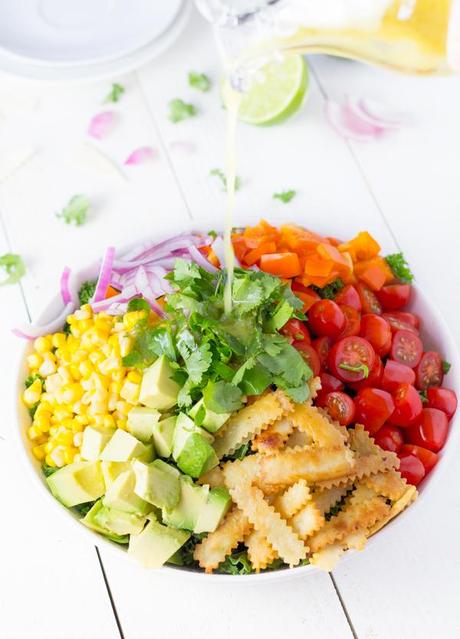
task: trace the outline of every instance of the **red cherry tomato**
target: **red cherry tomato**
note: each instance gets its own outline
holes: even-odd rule
[[[408,284],[389,284],[391,285],[383,286],[376,294],[377,298],[385,310],[391,311],[400,309],[407,305],[411,296],[411,286]]]
[[[455,392],[452,389],[431,387],[427,389],[428,407],[438,409],[444,412],[447,416],[449,420],[452,418],[456,411],[457,407],[457,397]]]
[[[365,388],[360,390],[355,398],[356,414],[356,421],[363,424],[368,432],[373,435],[379,430],[394,411],[394,402],[392,396],[387,392],[383,390],[374,388]]]
[[[328,336],[333,338],[337,338],[343,330],[346,322],[345,317],[341,309],[334,301],[325,299],[317,302],[310,308],[308,315],[309,325],[315,334],[319,336]]]
[[[419,459],[423,464],[427,473],[435,466],[439,458],[437,454],[423,447],[411,444],[404,444],[401,448],[401,454],[409,454],[413,455]]]
[[[394,311],[388,314],[395,318],[395,319],[410,325],[417,329],[420,327],[420,318],[416,314],[406,311]]]
[[[404,443],[404,439],[400,428],[385,423],[374,436],[375,443],[383,449],[393,452],[398,453]]]
[[[421,415],[423,406],[419,393],[411,384],[404,383],[399,386],[393,394],[395,409],[389,420],[390,423],[401,427],[407,427],[415,423]]]
[[[335,391],[327,394],[324,398],[321,405],[327,410],[332,419],[337,421],[341,424],[345,426],[349,425],[354,420],[355,412],[355,404],[349,395],[339,391]]]
[[[391,350],[391,358],[412,368],[417,366],[421,359],[423,351],[423,345],[419,337],[410,331],[404,330],[399,330],[394,335]]]
[[[434,452],[439,452],[444,445],[448,434],[448,420],[445,413],[435,408],[424,408],[420,417],[414,425],[407,429],[407,438],[410,443],[418,445],[428,449]]]
[[[320,374],[321,365],[319,357],[315,349],[309,344],[304,340],[302,341],[297,341],[292,344],[301,354],[311,369],[314,377]]]
[[[321,337],[312,341],[312,345],[319,357],[320,362],[322,367],[326,365],[328,354],[330,350],[332,344],[332,340],[328,337]]]
[[[382,308],[380,303],[376,296],[368,287],[361,283],[356,285],[356,289],[360,298],[362,307],[362,313],[369,313],[382,314]]]
[[[358,391],[363,388],[371,388],[369,387],[378,388],[381,386],[381,380],[383,372],[383,366],[381,358],[376,356],[375,360],[374,365],[371,370],[368,377],[358,382],[349,383],[348,386],[354,390]]]
[[[414,370],[405,365],[390,359],[386,361],[381,382],[382,388],[390,392],[394,392],[400,384],[404,384],[405,383],[414,385],[415,381],[415,374]]]
[[[400,466],[399,471],[402,477],[406,479],[408,483],[417,486],[424,477],[426,473],[424,465],[419,458],[411,454],[405,453],[400,456]]]
[[[345,382],[361,381],[367,377],[374,364],[376,356],[371,344],[366,340],[360,337],[354,336],[350,336],[339,340],[331,349],[328,356],[328,363],[330,371],[337,377]]]
[[[335,302],[340,305],[344,305],[349,306],[355,309],[360,312],[362,308],[361,300],[357,291],[355,287],[349,284],[344,287],[335,297]]]
[[[281,328],[280,333],[291,339],[291,341],[306,341],[307,343],[311,343],[311,338],[308,329],[305,324],[301,321],[297,319],[291,319]]]
[[[320,375],[321,385],[321,392],[328,393],[335,391],[339,391],[343,390],[344,386],[343,382],[332,375],[323,371]]]
[[[424,353],[416,369],[416,387],[420,390],[425,390],[430,387],[439,387],[442,383],[443,377],[442,360],[440,355],[434,351],[428,351]]]
[[[374,314],[364,314],[361,319],[361,326],[360,335],[369,341],[372,345],[377,355],[384,356],[390,352],[392,336],[390,325],[381,316]]]
[[[382,316],[390,325],[393,334],[399,330],[407,330],[416,334],[419,335],[418,326],[411,321],[409,321],[409,318],[404,317],[413,314],[394,311],[390,313],[383,313]]]
[[[306,287],[292,280],[291,287],[296,296],[303,302],[303,312],[307,312],[315,302],[321,299],[318,293],[311,288],[310,287]]]
[[[339,305],[345,317],[346,323],[341,335],[340,336],[341,338],[349,336],[358,335],[360,332],[361,320],[359,311],[354,308],[350,306],[344,305]]]

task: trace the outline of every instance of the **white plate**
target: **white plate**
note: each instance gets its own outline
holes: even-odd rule
[[[40,464],[32,455],[30,442],[27,437],[27,429],[30,424],[30,418],[21,398],[27,373],[26,356],[33,350],[29,342],[21,351],[20,359],[18,363],[13,410],[14,437],[21,457],[25,462],[31,479],[31,498],[34,498],[35,490],[42,495],[44,511],[43,522],[49,513],[51,525],[60,520],[63,524],[67,522],[69,534],[84,536],[92,545],[98,544],[128,558],[126,548],[107,539],[79,523],[77,515],[64,507],[51,495],[40,468]],[[422,318],[422,337],[427,348],[437,349],[447,357],[452,364],[452,371],[449,375],[448,385],[460,395],[460,356],[454,340],[442,316],[422,292],[414,285],[413,298],[409,308]],[[371,547],[386,543],[388,530],[402,525],[406,518],[418,508],[429,508],[429,496],[435,497],[434,487],[442,480],[443,472],[449,463],[457,463],[458,446],[460,441],[460,409],[450,422],[448,439],[436,467],[419,486],[420,496],[416,501],[369,540],[364,552]],[[191,578],[217,582],[243,583],[264,582],[271,580],[283,580],[315,573],[319,570],[314,565],[241,576],[202,573],[190,568],[167,566],[160,569],[162,574],[184,578]],[[48,321],[57,315],[62,308],[61,296],[57,295],[50,302],[38,319],[38,323]],[[97,275],[98,270],[97,266],[91,266],[74,274],[76,285]],[[352,558],[358,551],[348,550],[341,559],[341,562]],[[190,228],[184,228],[183,231],[192,230],[195,225],[190,222]],[[372,570],[372,561],[370,557],[369,570]],[[166,238],[160,235],[159,241]]]
[[[176,39],[184,27],[190,15],[190,0],[169,0],[165,3],[152,0],[85,0],[24,0],[19,11],[17,0],[0,0],[0,72],[14,77],[42,82],[73,82],[98,80],[128,72],[141,66],[161,53]],[[49,15],[47,24],[38,10],[45,7]],[[29,5],[29,14],[23,8],[23,3]],[[79,6],[85,6],[87,11],[79,11]],[[49,17],[55,7],[54,18]],[[67,7],[59,10],[61,3]],[[70,5],[76,9],[71,12]]]

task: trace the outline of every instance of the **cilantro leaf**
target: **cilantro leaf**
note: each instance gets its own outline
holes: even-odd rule
[[[171,327],[165,324],[154,327],[145,328],[144,326],[140,326],[136,332],[132,349],[122,360],[123,366],[130,367],[144,368],[150,365],[161,355],[165,355],[170,362],[176,360],[176,354]]]
[[[147,300],[143,298],[134,298],[129,301],[127,309],[128,312],[139,311],[144,311],[151,312],[151,307]]]
[[[341,362],[343,363],[339,364],[339,368],[340,368],[347,371],[354,372],[363,373],[363,378],[366,379],[369,375],[369,367],[365,364],[362,363],[357,365],[352,365]]]
[[[174,99],[169,102],[169,118],[171,122],[176,123],[180,122],[186,119],[196,116],[198,111],[194,105],[189,103],[184,102],[182,99]]]
[[[273,332],[283,327],[286,323],[292,316],[295,310],[287,300],[282,300],[277,306],[274,311],[270,318],[266,322],[264,327],[267,332]]]
[[[202,73],[191,71],[188,75],[188,81],[190,86],[202,92],[208,92],[211,87],[211,82],[208,76]]]
[[[235,411],[242,407],[242,391],[236,386],[222,380],[217,382],[209,381],[203,392],[204,403],[207,409],[219,414]]]
[[[429,402],[426,390],[421,390],[423,391],[418,391],[420,397],[423,404],[425,404]]]
[[[227,183],[226,176],[223,170],[219,168],[215,168],[210,171],[210,176],[216,177],[220,180],[222,185],[222,189],[225,191],[227,187]],[[235,191],[239,191],[241,187],[242,183],[240,176],[235,176]]]
[[[225,560],[218,566],[217,571],[221,573],[235,575],[243,575],[253,573],[253,568],[246,551],[241,551],[227,556]]]
[[[81,226],[86,222],[87,216],[90,206],[90,202],[87,196],[80,194],[72,197],[61,212],[56,214],[56,217],[62,219],[67,224],[72,224],[76,226]]]
[[[442,369],[444,374],[446,374],[450,371],[451,367],[451,363],[445,360],[443,360],[442,363]]]
[[[96,288],[97,280],[88,280],[83,283],[80,288],[78,293],[79,297],[80,305],[82,306],[89,303],[93,296]]]
[[[110,91],[107,95],[104,101],[106,103],[110,102],[113,103],[118,103],[121,98],[125,92],[124,86],[118,83],[113,83]]]
[[[310,287],[317,292],[322,299],[329,299],[333,300],[336,296],[339,291],[344,287],[344,281],[340,278],[338,278],[329,284],[322,288],[315,286]]]
[[[19,254],[6,253],[0,257],[0,269],[3,269],[7,276],[4,280],[0,282],[0,286],[14,284],[18,282],[24,275],[26,271],[25,265]]]
[[[280,192],[273,194],[273,199],[277,199],[284,203],[288,203],[294,198],[296,194],[296,190],[289,190]]]
[[[202,380],[203,375],[210,367],[212,359],[212,355],[209,344],[205,343],[200,345],[197,349],[193,351],[185,361],[186,368],[189,374],[191,382],[198,385]]]
[[[402,252],[398,252],[400,253],[391,254],[385,257],[386,262],[387,262],[396,278],[405,283],[410,283],[414,280],[414,276]]]
[[[41,467],[41,469],[45,477],[48,477],[58,470],[59,470],[59,468],[50,466],[45,463],[43,463]]]
[[[174,282],[180,282],[189,279],[200,279],[201,277],[200,269],[196,263],[182,259],[178,259],[175,264],[174,273]]]

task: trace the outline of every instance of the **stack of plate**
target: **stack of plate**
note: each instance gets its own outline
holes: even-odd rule
[[[0,0],[0,72],[24,78],[52,82],[71,82],[104,78],[133,70],[159,54],[176,39],[188,19],[190,11],[190,0],[19,0]]]

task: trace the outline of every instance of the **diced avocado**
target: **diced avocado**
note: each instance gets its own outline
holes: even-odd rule
[[[225,423],[231,415],[231,413],[225,413],[219,414],[207,409],[204,403],[204,399],[202,397],[192,408],[189,412],[189,416],[195,420],[197,418],[197,423],[211,433],[218,431]]]
[[[178,470],[161,460],[158,459],[148,465],[137,460],[132,463],[136,478],[135,489],[135,493],[144,500],[160,508],[164,507],[170,509],[174,508],[178,504],[180,497],[180,484],[179,480],[180,474]]]
[[[145,407],[134,407],[129,412],[127,418],[127,426],[130,433],[142,442],[147,443],[152,440],[153,428],[162,415],[156,409]]]
[[[126,533],[120,534],[109,530],[98,521],[98,515],[104,508],[101,500],[97,500],[92,507],[81,521],[86,526],[118,543],[128,543],[128,536]]]
[[[166,527],[157,521],[151,521],[139,535],[131,535],[129,544],[128,553],[136,559],[143,565],[148,568],[160,568],[189,538],[191,533]]]
[[[60,469],[49,476],[46,480],[53,495],[62,503],[66,506],[71,507],[83,503],[94,501],[103,495],[105,491],[105,485],[100,463],[99,461],[93,462],[85,461],[83,462],[75,462]]]
[[[166,357],[162,355],[147,369],[144,372],[140,390],[139,402],[151,408],[155,408],[161,410],[166,410],[174,406],[177,402],[177,396],[181,387],[172,379],[173,371]]]
[[[130,534],[139,534],[142,530],[146,522],[146,518],[137,516],[136,514],[130,513],[106,507],[103,504],[102,506],[95,515],[94,518],[95,523],[107,530],[112,534],[123,536]]]
[[[176,424],[173,439],[173,450],[172,455],[175,461],[180,454],[189,436],[194,433],[200,434],[203,438],[211,444],[214,440],[214,437],[209,433],[195,424],[191,418],[184,413],[179,413],[176,419]]]
[[[171,416],[156,423],[153,427],[153,440],[155,448],[159,456],[166,457],[166,458],[171,456],[173,445],[173,439],[176,422],[176,416]]]
[[[195,526],[193,531],[194,533],[209,532],[213,532],[219,525],[223,518],[230,508],[232,501],[231,497],[228,491],[225,487],[217,487],[210,490],[206,504],[200,512]]]
[[[186,440],[182,449],[176,460],[178,467],[186,474],[194,478],[198,478],[207,470],[211,468],[218,463],[218,459],[214,450],[210,443],[204,439],[202,435],[198,433],[191,433]]]
[[[134,491],[136,480],[134,471],[129,470],[120,474],[117,478],[108,488],[103,500],[104,506],[130,513],[141,515],[146,515],[151,509],[151,505],[136,495]]]
[[[189,530],[193,530],[197,523],[200,512],[206,506],[209,490],[209,486],[206,485],[202,486],[195,485],[189,477],[181,476],[180,481],[181,491],[180,500],[177,506],[171,510],[163,509],[162,513],[164,524],[178,528],[184,528]]]
[[[121,473],[131,469],[131,462],[121,462],[101,461],[101,467],[106,487],[107,489]]]
[[[137,439],[131,434],[121,429],[117,429],[106,445],[99,458],[104,461],[125,462],[135,458],[145,461],[152,461],[155,457],[155,453],[152,444],[144,444]]]
[[[81,450],[80,452],[82,459],[87,460],[94,461],[98,460],[102,451],[114,433],[114,429],[107,429],[103,430],[92,426],[87,426],[83,432]]]

